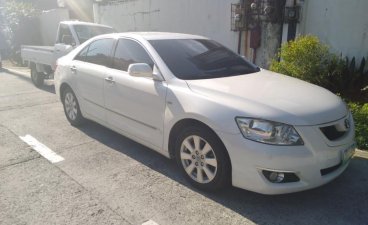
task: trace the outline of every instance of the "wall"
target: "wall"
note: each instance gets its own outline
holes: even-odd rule
[[[196,34],[209,37],[225,45],[233,50],[237,51],[238,36],[237,32],[230,31],[231,3],[236,3],[240,1],[236,0],[188,0],[184,1],[162,0],[124,0],[119,3],[110,3],[106,5],[100,5],[94,4],[94,10],[95,22],[109,25],[122,32],[127,31],[154,31],[175,32]]]
[[[332,50],[339,54],[341,53],[350,57],[355,56],[359,58],[368,56],[368,1],[366,0],[315,0],[305,0],[303,7],[303,17],[298,29],[300,34],[313,34],[318,36],[320,40],[330,45]]]
[[[59,9],[54,9],[46,11],[43,11],[39,17],[40,31],[41,31],[42,41],[43,45],[54,45],[55,43],[57,30],[58,28],[59,22],[65,20],[69,20],[69,13],[67,9],[63,8],[57,8]]]

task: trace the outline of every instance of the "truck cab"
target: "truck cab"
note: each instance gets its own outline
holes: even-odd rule
[[[95,36],[115,32],[115,30],[111,27],[99,24],[76,21],[63,21],[59,23],[56,37],[55,46],[33,46],[25,45],[21,47],[21,53],[23,61],[28,63],[31,70],[31,74],[32,82],[37,86],[42,86],[44,79],[53,79],[53,73],[55,69],[57,59],[67,54],[75,48],[87,40]]]

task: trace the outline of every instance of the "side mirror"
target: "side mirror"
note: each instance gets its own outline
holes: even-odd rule
[[[62,38],[62,43],[73,46],[74,47],[76,45],[74,41],[72,36],[70,35],[63,35]]]
[[[129,75],[136,77],[148,77],[152,78],[153,74],[153,70],[152,69],[148,64],[144,63],[134,63],[129,65],[128,70]]]

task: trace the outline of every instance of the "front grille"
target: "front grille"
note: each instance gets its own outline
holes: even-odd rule
[[[333,141],[338,139],[342,137],[346,134],[347,130],[345,131],[341,131],[337,130],[336,124],[331,126],[321,127],[320,129],[325,136],[330,140]]]
[[[334,166],[330,167],[320,170],[322,176],[326,175],[333,172],[338,169],[341,165],[342,164],[340,161],[340,163]]]

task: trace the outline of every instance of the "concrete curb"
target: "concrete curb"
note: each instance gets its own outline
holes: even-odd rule
[[[2,69],[7,72],[16,74],[26,76],[30,76],[30,74],[17,70],[4,67]]]
[[[359,157],[368,159],[368,151],[367,151],[356,149],[355,156],[358,156]]]

